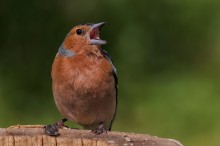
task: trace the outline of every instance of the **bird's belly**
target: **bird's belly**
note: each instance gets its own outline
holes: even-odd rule
[[[56,104],[60,113],[69,120],[74,121],[84,126],[98,124],[101,122],[107,122],[111,121],[114,115],[116,107],[116,92],[115,87],[114,78],[110,76],[106,73],[101,74],[95,76],[93,71],[91,75],[85,74],[79,74],[72,79],[66,80],[66,82],[61,82],[53,81],[53,92]]]

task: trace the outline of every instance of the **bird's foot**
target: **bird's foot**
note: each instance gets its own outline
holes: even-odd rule
[[[58,136],[59,134],[59,128],[63,128],[61,127],[65,126],[64,123],[65,121],[66,123],[67,119],[61,119],[63,120],[56,122],[58,123],[51,124],[44,126],[44,130],[46,135],[53,136]]]
[[[59,128],[57,124],[58,123],[53,123],[55,124],[52,124],[44,126],[44,130],[46,135],[53,136],[58,136],[59,134],[58,129],[59,131]]]
[[[95,129],[92,130],[93,133],[97,135],[103,134],[103,133],[107,134],[107,131],[104,127],[103,123],[100,123],[99,127]]]

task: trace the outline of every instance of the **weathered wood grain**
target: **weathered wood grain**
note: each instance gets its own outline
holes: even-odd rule
[[[0,128],[0,146],[182,146],[182,144],[175,140],[171,139],[161,138],[144,134],[129,133],[121,132],[109,132],[106,134],[99,135],[95,135],[88,130],[81,130],[65,128],[66,129],[60,129],[60,136],[54,137],[48,136],[44,134],[43,125],[18,125],[16,126],[12,126],[8,128]]]

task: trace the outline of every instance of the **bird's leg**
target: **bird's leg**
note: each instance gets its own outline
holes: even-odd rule
[[[45,135],[46,134],[52,136],[58,136],[59,134],[59,128],[63,128],[61,127],[65,126],[64,123],[65,122],[68,120],[64,118],[64,119],[61,120],[53,124],[48,125],[44,126]]]
[[[92,132],[97,135],[99,135],[103,133],[107,133],[107,131],[104,127],[103,123],[101,122],[99,126],[98,127],[98,128],[93,129]]]

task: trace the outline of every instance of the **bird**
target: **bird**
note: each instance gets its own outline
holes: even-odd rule
[[[91,130],[94,134],[98,135],[110,131],[116,114],[117,108],[118,82],[117,74],[115,66],[114,66],[110,57],[105,50],[100,47],[106,44],[105,40],[100,39],[100,32],[106,23],[107,22],[102,22],[98,23],[91,23],[81,24],[73,27],[67,35],[59,48],[54,60],[51,73],[52,79],[52,90],[55,103],[59,112],[64,118],[56,123],[47,125],[44,128],[46,135],[56,136],[59,135],[59,128],[64,127],[64,122],[69,121],[77,123],[85,129]]]

